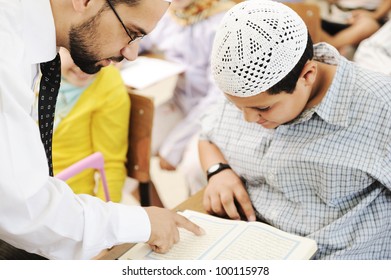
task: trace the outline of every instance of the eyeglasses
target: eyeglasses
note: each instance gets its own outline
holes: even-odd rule
[[[123,27],[125,31],[129,37],[130,39],[128,43],[128,45],[134,42],[142,39],[145,35],[146,34],[139,35],[133,34],[135,35],[131,35],[128,29],[125,25],[116,11],[114,7],[110,1],[111,0],[107,0],[108,5],[109,5],[112,10]]]

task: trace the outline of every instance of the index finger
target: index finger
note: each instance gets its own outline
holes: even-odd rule
[[[185,229],[193,233],[198,236],[206,234],[205,233],[205,231],[200,227],[185,217],[181,215],[176,213],[176,219],[175,217],[176,224],[177,226]]]
[[[245,190],[241,190],[236,193],[235,194],[236,201],[239,206],[243,212],[243,213],[246,217],[248,221],[255,221],[256,219],[254,210],[250,199],[248,194]]]

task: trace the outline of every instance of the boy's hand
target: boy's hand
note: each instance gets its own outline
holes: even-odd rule
[[[179,234],[178,227],[183,228],[197,235],[202,235],[205,233],[204,230],[183,216],[172,211],[163,208],[153,207],[146,207],[144,208],[148,215],[151,223],[151,234],[150,238],[147,242],[154,251],[160,253],[166,253],[173,245],[179,241]]]
[[[203,202],[205,208],[208,213],[215,214],[221,216],[227,216],[232,219],[239,220],[241,211],[245,215],[248,221],[256,221],[255,214],[249,197],[241,179],[230,169],[226,169],[211,177],[205,190]]]

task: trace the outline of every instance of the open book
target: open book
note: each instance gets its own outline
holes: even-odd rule
[[[314,255],[317,250],[317,246],[314,240],[284,232],[266,224],[258,222],[250,222],[229,220],[189,210],[185,210],[182,214],[203,228],[207,233],[202,236],[197,236],[185,230],[180,229],[180,242],[174,245],[172,249],[166,254],[161,254],[153,252],[147,244],[141,243],[137,244],[118,259],[146,259],[163,260],[182,259],[186,260],[199,259],[222,259],[235,260],[252,259],[273,260],[296,259],[309,259]]]

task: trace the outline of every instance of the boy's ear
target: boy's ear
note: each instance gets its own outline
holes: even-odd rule
[[[90,1],[91,0],[72,0],[73,7],[76,12],[80,12],[84,11],[84,10],[88,5]]]
[[[303,78],[305,82],[305,84],[310,85],[314,84],[316,79],[317,69],[317,64],[313,61],[311,60],[307,62],[303,68],[302,72],[301,73],[300,78]]]

